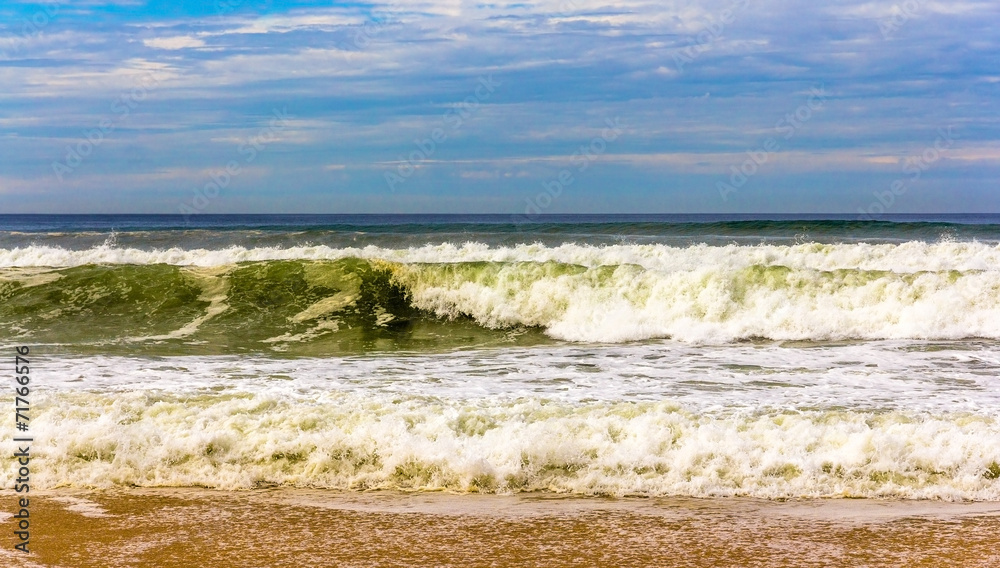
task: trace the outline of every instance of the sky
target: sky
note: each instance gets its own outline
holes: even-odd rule
[[[860,217],[902,213],[1000,212],[1000,3],[993,0],[818,1],[813,0],[653,1],[549,0],[531,3],[424,2],[358,3],[263,0],[87,0],[35,3],[6,0],[0,4],[0,213],[495,213],[527,216],[562,213],[849,213]]]

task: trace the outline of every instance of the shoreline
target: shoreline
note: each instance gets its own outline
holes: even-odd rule
[[[32,492],[31,556],[13,550],[14,538],[8,530],[0,558],[14,560],[27,567],[188,566],[198,562],[222,568],[233,566],[675,566],[911,566],[1000,566],[1000,502],[956,502],[904,500],[811,499],[776,501],[748,498],[617,498],[540,494],[494,495],[376,491],[356,493],[309,489],[276,488],[245,491],[222,491],[198,488],[136,488],[107,490],[66,489]],[[0,492],[2,518],[8,526],[15,494],[10,490]]]

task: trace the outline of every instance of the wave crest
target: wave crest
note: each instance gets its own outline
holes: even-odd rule
[[[669,248],[661,245],[598,247],[576,245],[497,248],[472,243],[400,250],[307,248],[144,251],[106,247],[74,252],[60,249],[0,251],[0,300],[0,322],[13,336],[61,343],[183,340],[235,344],[236,349],[286,349],[291,345],[354,341],[402,341],[423,329],[428,340],[467,332],[472,324],[487,336],[493,330],[540,329],[550,337],[567,341],[616,342],[663,338],[695,342],[726,342],[757,338],[787,340],[1000,338],[1000,248],[976,243],[908,243],[900,245],[821,245]]]

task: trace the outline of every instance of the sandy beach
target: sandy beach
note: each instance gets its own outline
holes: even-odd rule
[[[385,566],[674,566],[697,567],[723,566],[784,567],[831,566],[996,566],[1000,561],[1000,503],[954,503],[915,501],[839,500],[772,501],[748,499],[586,499],[544,495],[509,496],[379,492],[357,493],[286,489],[233,492],[173,488],[120,490],[111,492],[64,490],[32,493],[31,556],[12,552],[13,536],[7,533],[0,559],[26,567],[174,567]],[[2,498],[14,500],[13,492],[4,492]]]

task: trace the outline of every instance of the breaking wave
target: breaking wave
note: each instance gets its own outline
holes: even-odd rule
[[[754,338],[785,340],[1000,338],[1000,247],[973,242],[913,243],[895,244],[831,244],[671,247],[662,245],[490,247],[475,243],[402,249],[310,247],[206,250],[138,250],[102,246],[80,252],[42,246],[0,251],[0,325],[14,337],[57,342],[215,341],[225,334],[228,343],[246,349],[279,349],[290,344],[331,340],[349,332],[403,336],[421,326],[437,326],[435,334],[457,323],[490,331],[537,329],[558,340],[593,342],[620,342],[659,338],[693,342],[728,342]]]

